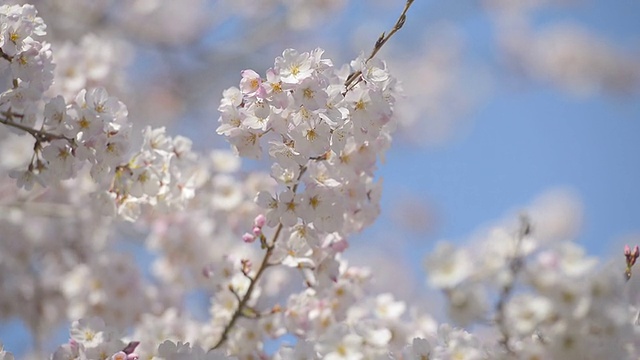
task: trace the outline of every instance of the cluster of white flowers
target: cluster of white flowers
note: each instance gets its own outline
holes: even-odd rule
[[[181,206],[194,195],[195,154],[191,150],[191,141],[184,137],[166,137],[164,128],[153,129],[148,128],[143,132],[144,140],[140,151],[129,157],[131,125],[127,120],[128,112],[126,106],[101,87],[89,90],[81,89],[74,99],[67,101],[69,89],[62,87],[63,94],[49,99],[44,93],[50,87],[53,77],[52,55],[47,43],[35,40],[45,34],[45,26],[32,5],[4,6],[0,8],[3,31],[0,63],[12,80],[12,87],[0,95],[0,121],[16,134],[30,134],[35,140],[33,152],[28,165],[10,172],[11,177],[17,179],[18,186],[29,190],[37,183],[44,187],[65,180],[77,177],[85,164],[91,165],[89,172],[96,185],[93,202],[103,214],[113,215],[117,214],[128,220],[135,220],[140,214],[142,205],[147,204],[160,208]],[[61,77],[59,83],[73,87],[91,82],[98,82],[109,72],[110,64],[94,65],[93,79],[84,78],[74,81]]]
[[[46,26],[31,5],[0,6],[0,72],[8,78],[8,89],[0,95],[0,122],[3,126],[1,151],[29,138],[28,153],[0,158],[2,168],[21,168],[10,173],[27,192],[0,181],[0,229],[8,241],[0,242],[0,318],[19,317],[40,340],[65,318],[73,320],[69,342],[59,347],[49,359],[123,360],[316,359],[342,360],[423,359],[637,359],[638,310],[632,307],[625,290],[640,252],[638,247],[624,249],[625,267],[603,267],[573,242],[547,240],[571,231],[553,212],[543,211],[548,222],[499,227],[468,248],[440,242],[426,261],[429,283],[443,292],[451,324],[438,324],[431,316],[392,293],[370,293],[371,270],[347,263],[348,237],[372,223],[379,212],[381,183],[375,180],[376,163],[390,144],[398,85],[383,62],[363,55],[343,67],[335,67],[320,48],[303,54],[288,48],[263,77],[253,70],[243,70],[239,86],[224,91],[217,133],[225,136],[237,154],[258,160],[265,151],[272,162],[270,173],[240,174],[240,160],[226,150],[199,157],[186,136],[169,136],[165,128],[145,127],[140,148],[130,153],[131,128],[126,107],[101,86],[117,88],[122,65],[109,44],[97,49],[99,36],[85,35],[78,45],[64,44],[57,58],[41,40]],[[203,19],[204,0],[181,3],[138,0],[126,4],[130,10],[121,20],[141,38],[158,36],[157,27],[167,18]],[[142,272],[133,256],[125,255],[112,241],[118,230],[143,233],[145,249],[154,253],[149,273]],[[196,37],[203,23],[196,20],[153,42],[171,45]],[[282,4],[308,12],[340,6],[342,0],[305,2],[297,0]],[[86,20],[97,22],[119,4],[116,0],[96,1]],[[201,318],[183,310],[192,297],[207,296]],[[88,4],[83,0],[59,1],[61,10],[75,4]],[[140,18],[156,19],[149,33]],[[409,0],[393,31],[402,27]],[[0,360],[14,358],[0,346]],[[388,38],[383,35],[376,44],[374,55]],[[55,71],[51,58],[58,59],[61,66]],[[275,339],[280,343],[274,350],[267,344]],[[131,330],[131,338],[114,330]],[[281,3],[266,0],[261,7]]]
[[[139,316],[146,311],[146,307],[151,303],[150,299],[154,294],[146,290],[133,260],[130,256],[119,256],[114,259],[112,255],[103,254],[91,259],[87,263],[79,264],[63,277],[61,285],[62,293],[68,303],[67,308],[67,318],[72,319],[78,319],[94,315],[98,316],[112,326],[123,328],[134,323]]]
[[[36,124],[34,117],[32,122],[25,124],[23,115],[13,113],[17,109],[13,108],[7,113],[7,125],[15,122],[30,129],[20,129],[35,136],[34,155],[26,170],[17,170],[10,175],[16,178],[19,186],[29,190],[37,181],[41,186],[76,177],[81,166],[88,162],[91,166],[91,175],[97,183],[107,183],[114,177],[117,165],[123,161],[129,147],[130,126],[127,122],[127,110],[123,103],[108,94],[102,87],[87,91],[82,89],[73,103],[67,104],[61,96],[56,97],[47,102],[44,108],[43,120],[38,131],[33,128]],[[23,120],[13,122],[15,118]]]
[[[40,99],[43,92],[51,85],[53,78],[52,73],[53,67],[51,53],[49,44],[40,40],[45,34],[46,26],[41,18],[37,16],[37,12],[34,6],[30,5],[17,6],[4,5],[0,7],[0,56],[4,61],[0,62],[0,71],[10,71],[13,88],[2,93],[0,98],[4,111],[8,104],[18,109],[24,109],[31,101]]]
[[[229,333],[223,348],[208,351],[219,339],[222,324],[217,323],[219,316],[205,323],[188,319],[171,309],[158,316],[144,315],[133,334],[136,346],[135,355],[142,359],[256,359],[268,358],[264,348],[266,339],[279,337],[288,332],[297,338],[295,344],[283,343],[273,355],[273,359],[389,359],[389,354],[400,355],[408,350],[406,346],[412,338],[436,336],[439,327],[431,317],[413,310],[408,314],[406,303],[397,300],[390,294],[383,294],[373,297],[367,296],[365,289],[370,279],[368,270],[349,266],[342,261],[334,282],[329,282],[325,288],[309,288],[299,293],[290,295],[284,308],[274,307],[269,313],[257,313],[255,307],[247,307],[242,318]],[[216,297],[212,307],[212,314],[227,314],[227,322],[237,305],[237,298],[230,292],[226,298]],[[92,347],[104,349],[115,337],[93,337]],[[123,348],[116,346],[111,346],[110,354]],[[103,328],[94,326],[90,333],[97,333]],[[461,334],[465,332],[448,329],[450,333]],[[237,278],[230,283],[241,284],[241,280]],[[84,319],[79,322],[86,325],[89,321]],[[65,345],[59,351],[66,349],[70,345]],[[237,271],[229,267],[228,272]],[[72,340],[81,341],[73,337],[72,328]],[[125,342],[118,342],[120,347]],[[74,323],[73,328],[79,327]]]
[[[46,94],[61,95],[67,102],[72,101],[76,94],[84,88],[105,87],[110,93],[117,94],[123,93],[125,88],[124,69],[129,64],[129,48],[123,43],[108,37],[89,33],[82,37],[77,44],[70,41],[66,41],[58,46],[54,43],[53,59],[55,64],[54,76],[55,80]]]
[[[162,319],[167,316],[175,320],[174,312],[146,319],[164,329],[163,334],[182,334],[182,339],[173,335],[174,340],[203,344],[208,348],[223,346],[227,353],[244,358],[263,357],[264,337],[275,337],[290,332],[314,342],[323,339],[322,344],[310,349],[319,354],[340,353],[342,338],[331,335],[340,327],[342,333],[353,333],[343,324],[350,306],[363,296],[362,286],[367,272],[344,268],[336,257],[348,247],[345,236],[372,222],[378,211],[379,186],[373,183],[373,173],[377,157],[388,145],[395,82],[388,74],[383,63],[358,59],[352,63],[353,72],[362,76],[345,87],[350,68],[335,70],[329,60],[322,59],[322,50],[300,54],[288,49],[262,80],[254,71],[244,71],[240,87],[227,90],[220,106],[222,124],[217,131],[227,135],[238,153],[255,157],[261,156],[260,138],[270,139],[270,154],[276,161],[271,175],[283,190],[273,197],[273,185],[263,178],[249,177],[242,182],[227,172],[238,169],[227,156],[219,152],[212,154],[213,171],[221,173],[198,185],[198,190],[212,199],[194,198],[189,206],[190,216],[173,215],[157,218],[148,245],[162,254],[153,266],[155,274],[173,290],[181,289],[176,296],[202,285],[213,290],[210,325],[197,331],[177,330]],[[291,297],[286,312],[279,306],[265,306],[264,299],[273,299],[281,284],[258,284],[259,276],[265,269],[280,264],[301,270],[308,289]],[[372,352],[383,354],[385,344],[391,337],[389,331],[367,332],[360,335],[352,334],[354,348],[368,348],[367,341],[376,343]],[[195,359],[203,354],[196,348],[173,342],[157,350],[155,345],[147,344],[141,348],[150,356],[162,356],[166,352],[180,353]],[[259,240],[266,253],[257,270],[253,265],[256,254],[249,244]],[[232,219],[237,212],[246,217],[257,216],[253,224]],[[158,190],[158,181],[154,178],[153,186],[139,186],[148,195]],[[404,310],[404,305],[399,305],[402,309],[381,317],[397,320]],[[257,208],[249,200],[259,191],[257,201],[265,215],[260,215]],[[231,223],[231,231],[217,228],[217,221]],[[239,242],[239,232],[249,227],[254,229],[242,237],[245,243]],[[151,140],[149,148],[158,149],[163,141]],[[203,265],[208,284],[198,278]],[[214,237],[218,239],[215,247],[206,244]],[[158,344],[164,339],[151,336],[150,340]],[[150,338],[144,331],[135,333],[142,338]],[[405,345],[403,341],[398,341],[398,349]],[[225,240],[235,238],[235,245]],[[154,138],[148,130],[147,137]]]
[[[90,318],[81,319],[72,323],[70,331],[70,341],[66,344],[59,347],[52,356],[52,360],[73,359],[98,359],[121,360],[136,360],[139,358],[133,353],[138,344],[134,342],[128,344],[122,341],[118,332],[113,328],[106,325],[102,319],[95,317]]]
[[[248,302],[255,302],[259,287],[254,284],[265,267],[278,264],[302,270],[307,286],[322,291],[337,282],[340,264],[335,257],[348,247],[347,236],[371,223],[377,217],[380,185],[373,180],[377,158],[388,147],[394,126],[391,120],[396,82],[389,74],[383,62],[367,60],[362,56],[341,68],[335,68],[330,60],[322,58],[323,50],[301,53],[287,48],[263,78],[253,70],[243,70],[239,88],[231,88],[225,91],[219,108],[221,115],[217,132],[227,137],[238,154],[252,158],[261,158],[263,144],[268,144],[268,153],[273,162],[271,174],[281,188],[275,195],[270,190],[258,193],[256,200],[266,213],[257,218],[252,232],[242,237],[247,243],[257,239],[268,252],[256,273],[246,261],[238,276],[227,287],[232,291],[223,296],[233,300],[226,316],[219,308],[212,315],[232,324],[238,311]],[[228,336],[224,331],[222,341]],[[228,301],[217,299],[222,304]]]
[[[444,323],[439,325],[430,317],[413,309],[407,312],[407,303],[397,300],[390,294],[368,295],[366,289],[370,277],[368,270],[349,266],[340,260],[332,281],[289,296],[284,307],[275,306],[269,313],[258,313],[258,293],[248,302],[241,319],[229,333],[223,348],[207,352],[219,339],[222,323],[204,324],[183,318],[172,310],[158,317],[145,315],[134,335],[135,345],[141,341],[136,353],[126,353],[125,343],[110,336],[101,336],[100,327],[85,333],[97,334],[92,346],[83,343],[88,340],[72,338],[75,342],[118,359],[146,358],[161,359],[245,359],[267,358],[279,359],[472,359],[561,358],[572,359],[635,358],[636,330],[633,325],[635,316],[623,294],[624,280],[619,267],[609,271],[598,270],[596,262],[571,243],[550,246],[535,240],[531,232],[522,229],[513,235],[501,228],[490,231],[485,250],[473,253],[450,246],[439,246],[436,255],[428,257],[430,281],[445,291],[454,322],[490,324],[490,332],[480,336]],[[240,298],[251,284],[249,264],[229,261],[227,269],[213,272],[227,275],[230,292],[222,292],[214,298],[211,314],[226,314],[227,321],[232,317]],[[264,348],[265,339],[278,337],[285,333],[296,335],[296,344],[282,343],[272,357],[266,356]],[[498,292],[498,304],[492,312],[486,305],[489,301],[482,294],[492,290]],[[73,346],[65,345],[57,351],[76,351]],[[635,251],[628,250],[629,259],[635,259]],[[259,216],[255,226],[259,228],[263,220]],[[516,281],[523,281],[516,289]],[[73,329],[81,327],[74,322]]]
[[[140,150],[132,155],[130,161],[125,165],[116,166],[115,177],[110,183],[110,188],[95,195],[99,199],[101,210],[108,215],[114,215],[116,212],[124,218],[132,221],[140,216],[142,205],[150,205],[159,210],[174,207],[182,208],[187,200],[193,198],[197,179],[197,155],[191,151],[192,142],[187,138],[180,136],[173,138],[166,136],[164,128],[153,129],[148,126],[143,132],[144,139]]]
[[[481,243],[474,244],[473,249],[458,248],[448,243],[439,244],[434,253],[427,258],[426,265],[430,284],[442,290],[446,296],[449,317],[458,325],[465,326],[489,322],[497,332],[498,341],[485,344],[484,356],[470,358],[509,358],[602,359],[606,358],[627,359],[636,354],[634,346],[638,333],[634,325],[634,313],[626,293],[622,266],[599,266],[596,259],[586,256],[584,250],[575,243],[566,241],[550,244],[538,240],[526,221],[518,231],[509,231],[505,228],[494,228]],[[440,359],[433,347],[432,358]],[[494,306],[490,306],[491,299],[497,299]]]
[[[39,40],[45,33],[45,26],[41,18],[37,17],[35,8],[31,5],[15,6],[3,5],[0,9],[0,17],[2,25],[0,70],[11,80],[11,87],[0,94],[0,121],[17,134],[30,134],[35,140],[34,153],[26,169],[13,171],[10,175],[18,180],[18,186],[31,189],[36,181],[43,186],[59,181],[75,177],[81,165],[87,162],[92,165],[91,174],[98,183],[104,182],[115,173],[116,166],[122,162],[128,148],[130,127],[127,121],[127,110],[123,103],[108,94],[105,89],[80,90],[75,99],[68,103],[60,95],[47,100],[44,94],[53,81],[52,55],[47,43]]]
[[[272,227],[281,224],[287,227],[299,225],[327,233],[338,232],[343,234],[358,230],[370,223],[378,213],[377,204],[380,188],[372,179],[377,157],[389,146],[391,130],[395,129],[391,117],[396,81],[388,74],[384,62],[366,61],[363,56],[353,61],[350,67],[335,68],[330,60],[322,58],[323,50],[317,49],[309,53],[302,53],[289,49],[276,59],[274,68],[268,70],[264,79],[251,69],[243,71],[240,87],[226,90],[219,109],[222,114],[217,132],[228,137],[235,150],[243,157],[261,158],[263,144],[268,142],[268,153],[273,161],[272,176],[285,190],[275,195],[265,192],[258,194],[257,202],[266,210],[267,224]],[[354,81],[348,89],[344,86],[350,72],[361,72],[363,81]]]

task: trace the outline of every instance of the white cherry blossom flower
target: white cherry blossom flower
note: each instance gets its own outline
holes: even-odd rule
[[[457,249],[449,243],[441,242],[436,247],[433,253],[426,260],[425,264],[429,279],[429,283],[433,286],[440,288],[452,288],[460,284],[470,276],[472,271],[472,260],[469,254],[463,249]]]
[[[291,84],[297,84],[309,77],[313,74],[313,70],[309,53],[305,53],[299,54],[296,50],[288,49],[283,52],[282,56],[275,59],[276,72],[277,70],[283,82]]]

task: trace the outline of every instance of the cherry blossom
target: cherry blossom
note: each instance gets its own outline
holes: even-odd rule
[[[240,67],[234,85],[212,96],[204,68],[219,54],[209,54],[204,29],[216,26],[205,21],[223,8],[250,19],[269,41],[278,38],[261,20],[277,13],[283,21],[273,23],[285,32],[302,27],[342,6],[344,1],[221,1],[212,5],[200,0],[186,2],[63,0],[32,5],[0,5],[0,73],[7,84],[0,94],[0,167],[8,176],[0,182],[0,225],[4,241],[0,241],[0,319],[18,319],[34,336],[34,358],[103,360],[172,359],[543,359],[637,359],[639,313],[631,275],[640,253],[637,245],[620,246],[617,263],[603,263],[574,240],[580,216],[573,198],[540,201],[471,235],[469,243],[439,241],[424,259],[427,285],[440,294],[442,316],[432,316],[430,308],[393,290],[376,291],[376,263],[358,267],[350,261],[355,242],[353,236],[373,223],[379,215],[384,184],[377,171],[395,135],[402,86],[378,52],[404,24],[413,1],[408,0],[395,25],[376,40],[372,50],[340,65],[320,48],[305,51],[287,48],[260,71]],[[571,88],[630,89],[638,77],[627,58],[610,57],[611,49],[574,30],[563,28],[539,35],[507,32],[502,42],[506,54],[519,61],[528,74]],[[131,86],[127,64],[138,57],[161,58],[163,79],[144,87]],[[69,339],[45,356],[47,339],[66,321]],[[571,71],[558,71],[575,55],[554,45],[566,43],[584,56]],[[215,133],[228,142],[230,150],[203,148]],[[209,122],[207,135],[192,126],[203,114]],[[533,56],[529,59],[517,39],[532,39]],[[522,12],[521,5],[490,1],[490,5]],[[142,79],[155,70],[135,64],[133,69]],[[422,94],[423,80],[414,80],[409,92]],[[183,111],[184,126],[166,121]],[[249,41],[224,46],[254,49]],[[0,360],[15,358],[0,345]],[[188,86],[198,98],[180,95]],[[266,162],[242,163],[240,157]],[[410,68],[414,76],[426,70]]]

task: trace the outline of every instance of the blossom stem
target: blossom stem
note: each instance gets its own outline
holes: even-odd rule
[[[521,225],[517,236],[515,249],[513,257],[509,260],[509,269],[511,273],[511,278],[508,283],[504,285],[500,294],[496,307],[496,314],[495,321],[501,334],[500,342],[507,352],[512,355],[516,355],[511,346],[509,333],[505,323],[505,309],[506,303],[512,292],[515,285],[515,281],[517,276],[524,264],[522,255],[519,253],[521,244],[524,237],[530,234],[531,230],[531,226],[529,220],[525,215],[521,215],[520,220]]]
[[[407,0],[405,6],[396,23],[391,30],[387,33],[382,33],[376,42],[374,47],[371,53],[367,59],[367,62],[373,58],[382,48],[389,39],[398,31],[402,28],[406,20],[406,14],[414,1],[415,0]],[[362,72],[363,71],[359,70],[355,72],[350,74],[345,83],[345,87],[346,89],[345,93],[354,88],[362,79]]]
[[[8,55],[3,51],[2,50],[1,48],[0,51],[0,57],[10,62],[12,62],[13,59],[14,58]]]
[[[269,261],[272,255],[277,241],[283,229],[282,223],[280,223],[277,228],[273,236],[273,240],[268,244],[267,242],[266,251],[257,272],[253,278],[250,278],[250,283],[246,292],[242,298],[239,298],[239,303],[237,308],[234,312],[229,322],[225,327],[219,340],[209,351],[212,351],[222,346],[228,338],[229,333],[237,321],[244,314],[244,309],[248,307],[247,303],[251,298],[252,294],[257,283],[266,269],[270,266]],[[307,166],[303,166],[298,176],[297,180],[300,180],[307,168]],[[292,188],[293,193],[295,194],[298,187],[298,182]]]
[[[63,135],[54,134],[41,130],[37,130],[12,121],[12,118],[19,115],[8,112],[3,112],[4,118],[0,118],[0,123],[22,130],[28,133],[34,137],[38,142],[50,142],[51,140],[62,139],[67,140],[70,144],[70,145],[74,146],[74,140]]]

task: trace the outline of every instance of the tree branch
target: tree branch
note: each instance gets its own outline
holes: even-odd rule
[[[251,297],[255,287],[265,270],[273,264],[268,264],[272,254],[283,227],[281,222],[276,229],[271,242],[266,245],[266,252],[262,260],[257,272],[253,278],[250,278],[250,284],[245,294],[239,301],[238,307],[233,314],[230,321],[225,327],[221,336],[217,343],[208,351],[212,351],[222,346],[228,338],[229,333],[237,321],[243,314],[248,302]],[[299,181],[307,168],[306,166],[302,167],[297,179]],[[298,187],[298,182],[293,186],[292,190],[295,195]]]
[[[521,215],[520,220],[521,225],[517,236],[515,248],[513,256],[509,261],[509,269],[511,273],[511,280],[503,287],[496,305],[496,314],[495,321],[502,336],[500,342],[507,352],[512,355],[516,355],[510,344],[510,338],[508,330],[504,321],[505,319],[505,309],[506,303],[512,292],[515,285],[515,279],[521,270],[524,264],[523,256],[520,253],[520,249],[523,238],[531,233],[531,226],[528,217]]]
[[[68,141],[72,147],[75,147],[75,143],[74,139],[69,138],[65,136],[51,133],[41,130],[37,130],[21,124],[17,123],[13,121],[13,117],[20,117],[21,115],[9,112],[3,112],[2,114],[6,118],[0,118],[0,123],[4,124],[8,126],[16,128],[26,132],[33,136],[38,142],[49,142],[53,140],[62,139]]]
[[[402,28],[406,20],[406,14],[414,1],[415,0],[407,0],[404,8],[396,23],[392,29],[387,33],[383,32],[380,36],[376,42],[374,47],[371,53],[365,62],[367,62],[373,58],[382,48],[391,37],[398,31]],[[359,70],[355,72],[350,74],[345,82],[346,93],[358,84],[362,79],[362,71]]]

